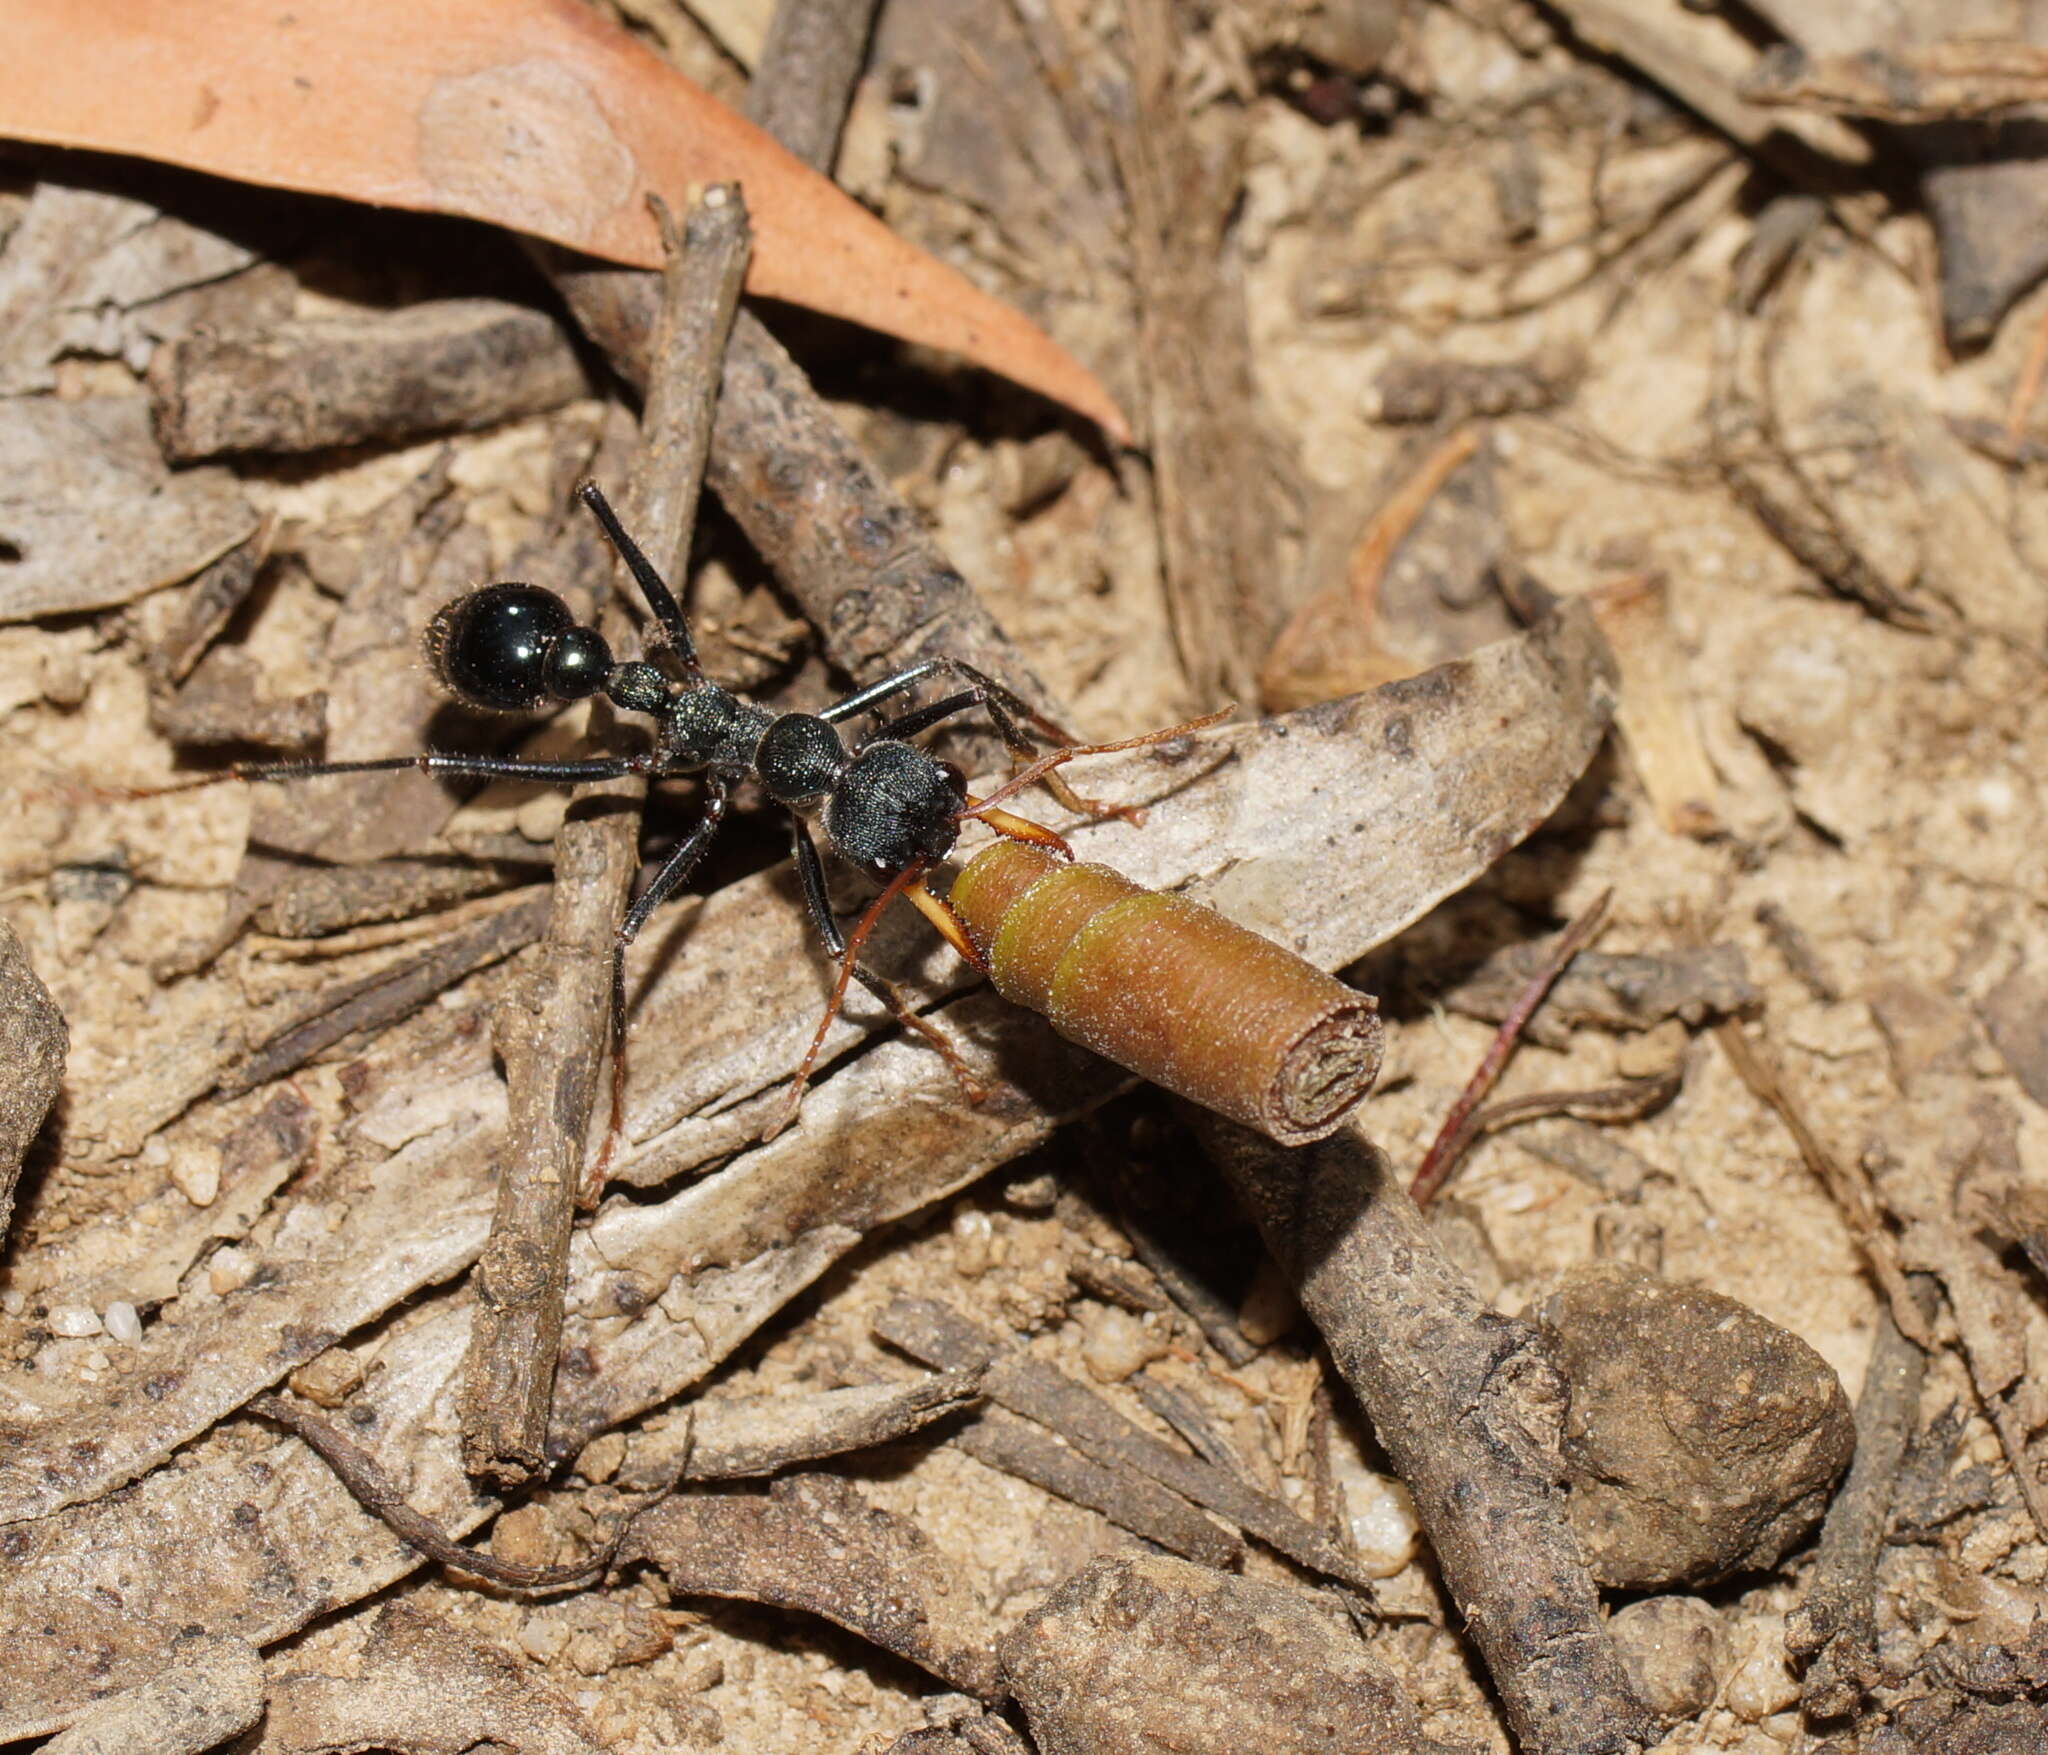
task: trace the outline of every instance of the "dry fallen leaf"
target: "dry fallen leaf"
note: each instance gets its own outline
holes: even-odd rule
[[[1090,417],[1121,441],[1129,437],[1121,412],[1091,374],[1025,318],[895,235],[832,184],[578,0],[443,0],[429,8],[394,0],[215,1],[203,7],[116,0],[81,9],[62,0],[0,0],[0,133],[17,139],[153,158],[237,180],[485,220],[618,262],[658,268],[662,252],[645,197],[660,192],[678,209],[689,186],[730,179],[743,183],[756,238],[747,288],[969,358]]]

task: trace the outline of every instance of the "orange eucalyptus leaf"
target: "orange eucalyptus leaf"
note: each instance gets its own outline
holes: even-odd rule
[[[0,136],[155,159],[233,179],[415,210],[463,215],[522,231],[617,262],[655,268],[662,258],[645,196],[658,191],[679,208],[690,185],[734,179],[743,185],[756,237],[747,288],[965,357],[1089,416],[1122,441],[1129,432],[1112,398],[1090,373],[1027,319],[893,233],[859,205],[623,31],[573,0],[0,0]]]

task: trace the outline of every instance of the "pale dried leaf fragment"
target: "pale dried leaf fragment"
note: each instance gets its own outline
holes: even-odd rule
[[[927,1537],[911,1521],[871,1505],[848,1482],[824,1473],[779,1479],[767,1493],[697,1492],[671,1498],[636,1519],[624,1553],[656,1564],[678,1596],[711,1595],[801,1609],[822,1616],[979,1697],[995,1694],[994,1632],[964,1581],[952,1578]]]
[[[1614,653],[1621,680],[1615,722],[1660,824],[1667,832],[1705,839],[1726,831],[1719,801],[1719,783],[1699,732],[1688,663],[1670,620],[1668,581],[1658,574],[1643,574],[1602,584],[1586,594],[1594,616]]]
[[[392,1750],[404,1755],[456,1755],[485,1743],[526,1755],[603,1755],[605,1746],[579,1711],[517,1656],[477,1641],[409,1606],[394,1603],[381,1613],[362,1655],[360,1674],[336,1676],[301,1671],[272,1676],[258,1755],[334,1755],[365,1749]]]
[[[148,432],[146,405],[138,398],[102,398],[73,402],[23,396],[0,400],[0,622],[112,607],[188,578],[252,535],[259,521],[230,475],[212,467],[173,474],[166,469]]]
[[[251,1643],[236,1637],[182,1636],[170,1642],[171,1664],[138,1686],[99,1702],[79,1721],[45,1745],[46,1755],[199,1755],[251,1728],[264,1713],[265,1693],[262,1661]]]

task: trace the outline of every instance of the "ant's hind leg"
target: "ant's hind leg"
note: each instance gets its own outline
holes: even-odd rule
[[[610,1021],[612,1057],[608,1122],[602,1145],[586,1172],[577,1203],[584,1212],[595,1207],[624,1130],[627,999],[625,954],[652,912],[688,879],[722,826],[728,802],[728,787],[715,776],[706,776],[704,816],[688,837],[671,851],[644,892],[630,905],[611,946],[611,994]]]

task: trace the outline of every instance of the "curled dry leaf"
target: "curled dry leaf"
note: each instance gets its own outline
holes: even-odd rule
[[[800,1609],[823,1616],[973,1694],[988,1698],[997,1692],[992,1628],[964,1582],[951,1578],[927,1536],[907,1519],[869,1504],[852,1485],[830,1474],[803,1474],[779,1479],[768,1492],[710,1491],[672,1497],[636,1519],[624,1553],[659,1566],[676,1596],[711,1595]]]
[[[301,1755],[377,1748],[417,1755],[456,1755],[485,1743],[525,1755],[598,1755],[605,1747],[573,1704],[532,1674],[527,1663],[401,1604],[383,1610],[363,1654],[360,1674],[346,1677],[300,1672],[272,1677],[259,1755]]]
[[[187,578],[252,535],[259,520],[227,472],[210,468],[170,474],[149,435],[145,404],[134,398],[98,398],[74,402],[25,396],[0,403],[0,622],[111,607]]]
[[[1093,376],[1023,317],[906,242],[772,140],[578,0],[446,0],[428,8],[392,0],[300,0],[286,9],[246,0],[188,7],[119,0],[84,10],[53,0],[0,0],[0,131],[19,139],[153,158],[236,180],[485,220],[618,262],[658,268],[662,252],[645,196],[661,192],[678,208],[691,184],[742,182],[757,232],[748,288],[970,358],[1098,421],[1118,440],[1129,437],[1121,412]]]

